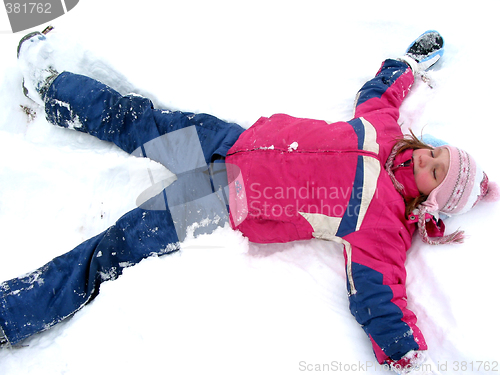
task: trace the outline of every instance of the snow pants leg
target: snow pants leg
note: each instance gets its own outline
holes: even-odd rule
[[[162,163],[177,175],[176,181],[155,195],[148,196],[142,205],[121,217],[115,224],[104,232],[84,242],[71,251],[54,259],[42,267],[26,275],[0,284],[0,326],[11,344],[15,345],[34,334],[45,330],[72,315],[95,297],[102,282],[114,279],[122,273],[123,269],[153,255],[164,255],[178,250],[186,228],[191,205],[203,206],[206,211],[214,211],[210,202],[219,200],[219,206],[223,195],[217,194],[218,186],[226,184],[222,162],[228,150],[244,130],[236,124],[228,124],[210,115],[156,110],[148,99],[133,95],[125,97],[108,87],[90,78],[65,72],[54,81],[47,93],[46,112],[47,119],[56,125],[75,129],[114,143],[127,152],[140,156],[146,156]]]
[[[185,112],[154,109],[152,103],[149,99],[136,95],[123,96],[108,86],[85,76],[65,72],[60,74],[52,84],[47,92],[45,109],[48,121],[56,125],[88,133],[102,140],[111,142],[130,154],[147,157],[163,164],[175,174],[187,171],[186,165],[192,169],[205,166],[225,156],[244,130],[240,125],[228,123],[208,114],[197,114]],[[191,127],[195,132],[202,151],[201,157],[192,151],[194,142],[183,131]],[[158,142],[166,137],[163,146]]]
[[[132,265],[151,255],[161,255],[170,253],[179,249],[178,239],[169,210],[147,211],[137,208],[120,218],[114,225],[104,232],[84,242],[71,251],[54,259],[42,267],[24,276],[0,283],[0,325],[11,344],[15,345],[34,334],[45,330],[72,315],[96,296],[103,281],[112,280],[119,276],[124,268]]]

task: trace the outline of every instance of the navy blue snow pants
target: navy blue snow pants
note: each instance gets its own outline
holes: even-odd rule
[[[123,96],[105,85],[88,77],[65,72],[58,76],[48,90],[46,100],[46,116],[49,122],[62,127],[70,127],[113,143],[130,154],[148,157],[161,163],[177,175],[177,180],[165,188],[155,189],[160,193],[147,195],[139,207],[122,216],[114,225],[102,233],[84,242],[71,251],[54,259],[42,267],[22,277],[0,283],[0,326],[11,344],[15,345],[34,334],[47,329],[73,314],[96,296],[102,282],[119,276],[125,266],[130,266],[149,256],[167,254],[178,250],[188,227],[200,218],[190,216],[193,211],[201,211],[190,206],[194,202],[200,202],[214,218],[227,215],[227,209],[213,208],[209,202],[224,200],[223,188],[228,184],[224,172],[224,156],[244,130],[239,125],[228,123],[206,114],[198,114],[154,109],[150,100],[136,95]],[[210,222],[208,226],[222,224]]]

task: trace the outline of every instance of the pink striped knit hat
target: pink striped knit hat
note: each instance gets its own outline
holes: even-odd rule
[[[449,151],[450,157],[450,163],[448,172],[441,184],[431,192],[426,200],[418,207],[419,223],[419,232],[425,242],[431,244],[441,244],[459,242],[463,242],[464,236],[464,231],[458,230],[451,234],[438,238],[429,239],[425,225],[425,213],[436,214],[440,212],[450,216],[461,214],[468,211],[477,204],[480,200],[493,201],[499,199],[499,191],[498,186],[494,183],[489,181],[487,176],[481,168],[467,152],[452,146],[446,145],[437,148],[445,148]]]

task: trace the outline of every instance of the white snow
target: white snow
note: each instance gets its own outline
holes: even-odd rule
[[[497,149],[499,90],[496,0],[453,4],[444,0],[416,6],[414,2],[388,1],[202,1],[144,0],[137,4],[114,1],[82,0],[73,10],[52,22],[61,38],[60,65],[77,68],[84,51],[90,50],[125,76],[106,76],[106,68],[88,56],[85,67],[120,89],[139,87],[138,94],[153,98],[160,108],[210,113],[249,128],[259,117],[280,113],[333,121],[350,119],[354,97],[360,86],[375,74],[384,58],[400,56],[411,41],[428,29],[439,29],[447,42],[444,58],[429,75],[433,88],[418,80],[404,103],[400,116],[404,127],[426,132],[470,151],[493,180],[500,182]],[[126,270],[118,280],[104,284],[99,297],[64,323],[27,341],[24,349],[0,350],[0,375],[45,374],[287,374],[352,372],[378,374],[386,372],[376,364],[368,338],[349,312],[342,249],[329,242],[313,241],[267,246],[251,244],[239,233],[224,227],[211,235],[185,241],[182,253],[146,260]],[[165,173],[158,164],[130,156],[115,147],[78,132],[53,127],[46,122],[40,109],[31,123],[19,105],[31,105],[23,96],[15,51],[19,40],[26,32],[11,35],[5,14],[1,16],[0,105],[0,281],[16,277],[36,268],[110,226],[120,216],[134,207],[138,195],[151,185],[148,173]],[[446,220],[449,232],[462,227],[468,236],[464,245],[431,247],[416,239],[408,255],[408,304],[417,315],[429,347],[429,355],[445,374],[488,374],[500,372],[498,309],[498,203],[480,204],[465,216]]]

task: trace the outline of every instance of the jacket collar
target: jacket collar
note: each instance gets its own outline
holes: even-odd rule
[[[397,155],[394,159],[394,163],[392,169],[395,178],[403,187],[400,192],[407,203],[420,195],[420,193],[415,182],[412,155],[413,157],[413,149],[407,149]],[[425,229],[430,237],[443,237],[445,230],[444,222],[440,219],[426,212],[423,223]],[[418,224],[420,218],[419,218],[418,209],[409,215],[408,222]]]
[[[398,154],[396,157],[395,156],[392,170],[397,181],[403,185],[403,189],[401,193],[406,202],[408,202],[417,197],[421,195],[420,194],[415,181],[414,172],[413,158],[412,160],[413,153],[413,149],[408,149]]]

